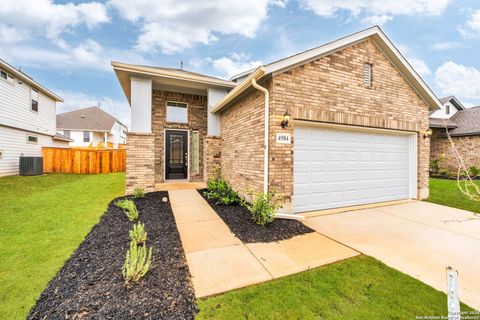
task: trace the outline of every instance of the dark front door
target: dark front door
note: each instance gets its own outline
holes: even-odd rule
[[[166,138],[165,171],[165,175],[166,179],[186,179],[188,170],[188,131],[180,131],[166,130]]]

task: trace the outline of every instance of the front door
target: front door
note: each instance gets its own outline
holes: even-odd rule
[[[165,158],[165,179],[187,179],[188,167],[188,131],[181,131],[167,130],[165,142],[166,142],[165,151],[166,149]]]

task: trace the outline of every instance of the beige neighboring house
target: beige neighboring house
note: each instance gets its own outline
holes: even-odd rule
[[[56,103],[64,100],[23,72],[16,69],[4,61],[0,59],[0,176],[9,175],[15,175],[19,173],[19,160],[21,156],[33,156],[38,157],[42,156],[42,147],[68,147],[69,139],[56,132]]]
[[[318,47],[281,59],[235,76],[228,81],[183,70],[133,65],[112,61],[113,69],[131,107],[131,131],[127,136],[127,162],[126,181],[127,193],[140,186],[151,192],[157,184],[174,181],[204,181],[212,176],[213,170],[218,165],[222,174],[242,196],[250,189],[261,193],[272,189],[284,198],[284,212],[301,212],[406,199],[423,199],[429,196],[429,164],[430,142],[428,134],[430,112],[438,109],[443,105],[379,27],[372,27]]]
[[[431,160],[435,160],[439,167],[435,169],[432,167],[434,171],[438,169],[456,173],[458,165],[451,143],[447,137],[447,130],[451,137],[456,149],[463,160],[467,169],[474,165],[480,169],[480,107],[465,108],[459,100],[455,96],[450,96],[439,99],[442,103],[441,109],[431,113],[430,118],[430,128],[432,129],[431,148]]]
[[[127,126],[122,123],[114,117],[98,107],[89,107],[75,110],[57,115],[57,129],[62,135],[71,138],[70,147],[98,147],[117,148],[126,144]]]

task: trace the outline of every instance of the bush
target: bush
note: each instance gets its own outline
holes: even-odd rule
[[[115,203],[116,206],[122,208],[130,221],[134,221],[137,220],[139,215],[138,210],[135,204],[132,200],[127,199],[123,199],[116,202]]]
[[[256,224],[264,226],[274,221],[275,210],[282,207],[281,205],[278,205],[273,191],[269,191],[267,194],[261,193],[254,193],[249,190],[248,194],[252,199],[252,203],[244,202],[245,207],[251,212],[252,219]]]
[[[231,205],[235,204],[240,202],[240,197],[239,199],[238,193],[233,190],[227,181],[222,178],[218,171],[216,171],[214,178],[208,179],[207,184],[207,191],[204,192],[204,194],[208,199],[216,202],[216,204]]]
[[[138,282],[148,271],[151,264],[152,258],[152,248],[148,249],[148,255],[146,246],[138,246],[136,241],[132,240],[130,243],[130,248],[127,252],[125,262],[122,268],[122,273],[125,280],[125,283],[127,286],[133,282]]]
[[[146,242],[147,238],[147,232],[145,231],[144,224],[140,222],[139,223],[134,225],[133,228],[129,232],[130,239],[138,244],[142,244]]]
[[[470,177],[473,178],[474,178],[480,175],[480,170],[479,168],[475,166],[472,166],[468,169]]]
[[[431,160],[430,161],[430,173],[434,174],[434,175],[439,173],[440,167],[440,160],[438,159],[433,159]]]
[[[144,192],[142,188],[135,188],[133,194],[133,198],[136,199],[144,198],[145,197]]]

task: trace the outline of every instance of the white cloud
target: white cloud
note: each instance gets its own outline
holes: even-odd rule
[[[71,2],[64,4],[56,4],[51,0],[37,0],[33,1],[23,0],[2,0],[0,7],[0,21],[2,21],[2,25],[0,29],[14,29],[17,33],[21,33],[23,36],[18,38],[18,42],[27,36],[32,38],[35,36],[45,37],[51,40],[56,40],[63,32],[71,32],[76,27],[83,24],[90,28],[109,21],[105,5],[95,2],[75,4]],[[10,42],[16,39],[9,38]]]
[[[472,66],[465,66],[461,64],[458,64],[452,61],[446,62],[437,69],[435,75],[435,84],[443,95],[454,95],[460,98],[469,99],[480,99],[480,70]]]
[[[101,109],[114,116],[121,122],[130,127],[130,108],[126,100],[114,100],[108,97],[103,96],[99,97],[77,92],[57,90],[55,91],[58,95],[64,99],[64,103],[58,104],[57,107],[57,113],[61,113],[88,107],[97,106],[100,104]]]
[[[239,53],[235,52],[230,54],[230,57],[224,57],[217,59],[209,59],[213,67],[216,71],[220,72],[221,76],[228,78],[232,76],[259,66],[259,65],[263,65],[261,61],[249,61],[250,56],[242,52]]]
[[[43,47],[12,44],[14,45],[0,47],[0,56],[11,63],[16,65],[41,69],[50,69],[59,70],[63,72],[68,72],[81,69],[86,70],[92,70],[111,71],[110,60],[127,61],[140,64],[151,64],[140,55],[130,50],[120,50],[112,48],[104,48],[98,43],[91,39],[87,39],[76,46],[71,46],[63,41],[58,41],[57,46],[53,47]]]
[[[393,18],[392,16],[383,14],[384,15],[374,15],[366,17],[361,20],[362,23],[368,25],[377,25],[381,26],[388,22],[389,20],[390,22]]]
[[[468,39],[467,40],[479,37],[480,35],[480,9],[479,9],[477,10],[476,10],[471,13],[469,18],[465,24],[466,25],[460,26],[459,25],[458,30],[464,39]]]
[[[254,37],[261,23],[267,18],[269,7],[273,5],[284,7],[286,1],[272,0],[222,0],[200,1],[178,0],[110,0],[108,5],[116,9],[122,17],[140,26],[140,34],[137,40],[136,48],[145,52],[154,52],[159,49],[165,53],[170,54],[190,48],[197,44],[209,44],[217,40],[215,33],[222,34],[236,34],[250,38]]]
[[[421,77],[432,74],[427,64],[423,60],[416,58],[409,58],[408,60],[409,62],[417,73],[418,73]]]
[[[432,49],[437,51],[448,50],[452,49],[461,48],[463,45],[461,43],[457,42],[450,42],[446,41],[448,42],[439,42],[435,43],[432,45]]]
[[[301,0],[301,2],[304,7],[313,11],[320,16],[332,16],[341,11],[348,11],[354,16],[359,16],[362,12],[378,16],[387,15],[412,15],[416,14],[433,15],[438,15],[442,13],[448,5],[450,0],[371,0]]]

